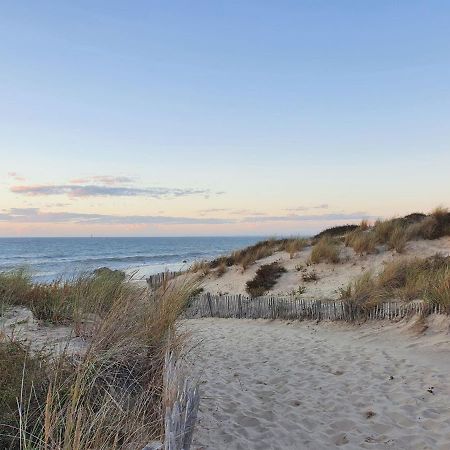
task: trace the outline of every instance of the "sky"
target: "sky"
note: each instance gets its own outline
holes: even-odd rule
[[[329,226],[420,211],[427,212],[438,205],[449,206],[450,182],[450,1],[306,1],[266,0],[82,1],[73,2],[13,0],[0,3],[0,236],[89,236],[270,235],[309,234]]]

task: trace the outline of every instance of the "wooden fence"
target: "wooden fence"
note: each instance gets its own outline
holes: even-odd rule
[[[192,298],[185,314],[185,318],[217,317],[221,318],[274,319],[297,320],[309,319],[314,320],[345,320],[349,321],[371,319],[397,319],[413,314],[443,313],[440,305],[428,305],[423,302],[386,302],[371,308],[363,308],[357,305],[348,304],[339,300],[311,300],[298,298],[290,296],[265,296],[254,298],[241,295],[218,295],[204,294]]]
[[[151,275],[145,279],[150,288],[155,289],[171,280],[184,272],[181,271],[164,271],[166,272],[162,272],[155,274]]]
[[[154,441],[146,445],[143,450],[189,450],[191,445],[200,399],[198,385],[193,383],[187,378],[182,378],[174,352],[168,352],[165,359],[164,378],[164,396],[165,410],[164,427],[165,431],[164,436],[164,443],[158,441]]]

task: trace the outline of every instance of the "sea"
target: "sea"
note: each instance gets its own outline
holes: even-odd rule
[[[211,237],[127,237],[31,238],[0,238],[0,271],[7,271],[23,267],[29,270],[34,280],[38,282],[49,282],[57,279],[70,278],[82,273],[89,273],[100,267],[123,270],[137,279],[144,278],[149,275],[167,270],[173,271],[186,269],[195,261],[213,258],[252,244],[264,238],[262,237]]]

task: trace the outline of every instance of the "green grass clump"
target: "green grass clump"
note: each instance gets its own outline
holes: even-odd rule
[[[0,273],[0,302],[4,305],[28,307],[37,319],[55,323],[67,323],[75,320],[84,314],[105,314],[111,307],[115,300],[119,297],[131,294],[132,287],[124,282],[124,278],[116,271],[100,271],[95,274],[81,275],[69,280],[60,280],[49,283],[32,283],[29,274],[23,270]]]
[[[334,239],[327,235],[325,235],[319,239],[319,240],[313,247],[310,258],[310,263],[315,263],[326,262],[335,264],[339,262],[339,253],[340,255],[339,243]]]
[[[23,414],[27,413],[26,421],[22,426],[22,433],[27,434],[34,434],[36,428],[43,429],[43,418],[40,412],[40,408],[45,402],[50,382],[49,373],[46,369],[48,361],[41,355],[32,355],[27,347],[16,341],[0,341],[0,402],[1,406],[0,413],[0,449],[19,449],[20,416],[19,411]],[[22,404],[23,408],[19,409],[18,404]]]
[[[257,297],[263,295],[275,285],[278,279],[286,270],[286,269],[276,262],[270,263],[272,264],[263,265],[258,269],[254,278],[246,283],[246,290],[250,295],[252,297]]]
[[[24,268],[17,269],[5,272],[0,272],[0,304],[8,305],[9,304],[20,304],[32,287],[31,276],[29,272]]]

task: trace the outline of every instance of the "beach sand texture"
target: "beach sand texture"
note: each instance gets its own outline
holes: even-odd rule
[[[424,335],[414,335],[409,325],[373,322],[362,327],[343,324],[300,322],[290,323],[277,321],[221,319],[202,319],[186,321],[183,325],[191,334],[192,348],[188,354],[193,372],[201,381],[201,403],[198,422],[194,438],[194,449],[305,449],[318,450],[341,447],[347,449],[425,449],[442,450],[450,448],[450,366],[448,318],[440,316]]]

